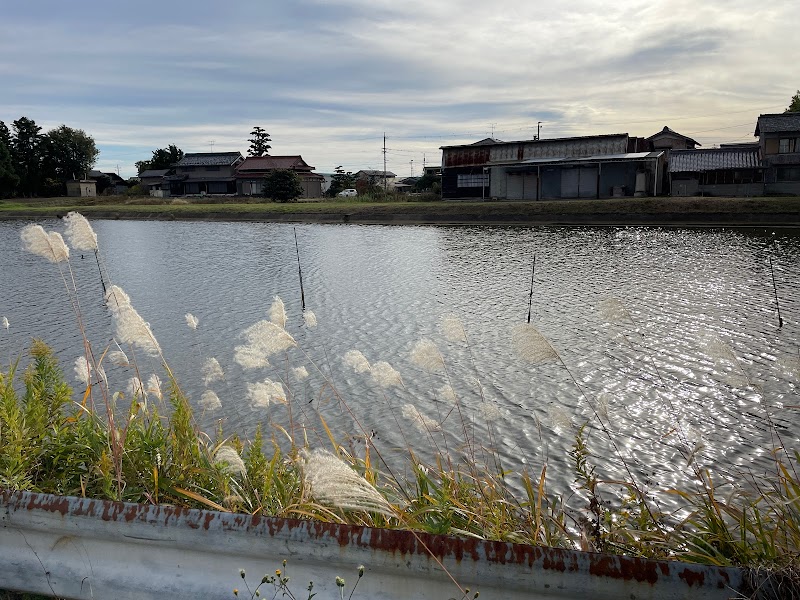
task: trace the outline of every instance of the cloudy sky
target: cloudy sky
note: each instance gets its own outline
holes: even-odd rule
[[[319,172],[330,172],[339,164],[352,171],[383,166],[383,136],[385,131],[388,169],[404,177],[440,160],[439,146],[474,142],[491,134],[503,140],[531,139],[540,120],[542,138],[622,132],[648,137],[666,125],[708,146],[751,139],[759,113],[782,112],[800,85],[800,1],[666,0],[479,1],[299,0],[184,1],[9,0],[0,4],[0,119],[7,123],[26,115],[47,130],[63,123],[93,135],[101,151],[98,168],[135,176],[134,161],[148,159],[153,149],[174,143],[187,152],[247,150],[249,133],[258,124],[272,134],[272,154],[299,154]]]

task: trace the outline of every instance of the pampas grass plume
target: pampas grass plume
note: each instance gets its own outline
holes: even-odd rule
[[[286,403],[286,395],[284,391],[283,386],[280,382],[276,382],[266,377],[262,382],[247,384],[247,397],[250,401],[253,407],[267,407],[272,403]]]
[[[246,475],[246,467],[244,462],[236,450],[232,446],[224,445],[217,449],[214,456],[214,463],[222,465],[225,472],[233,475],[242,476]]]
[[[452,314],[443,315],[441,322],[441,330],[446,339],[455,342],[466,342],[466,335],[462,324],[458,317]]]
[[[304,481],[311,495],[317,502],[345,510],[381,513],[387,517],[393,517],[394,513],[388,501],[368,482],[338,457],[325,450],[319,449],[311,451],[304,448],[301,452],[303,459],[303,473]]]
[[[270,366],[269,361],[265,353],[252,346],[238,346],[234,348],[234,361],[245,369],[253,369],[262,368]]]
[[[159,400],[163,400],[163,394],[161,388],[161,381],[159,377],[155,374],[151,374],[147,382],[147,393],[151,394]]]
[[[202,394],[200,400],[200,404],[203,409],[211,411],[219,409],[223,406],[218,396],[214,391],[210,390],[205,390]]]
[[[161,348],[151,330],[149,325],[132,306],[128,295],[118,286],[112,285],[106,293],[106,303],[112,315],[114,321],[117,339],[121,342],[127,343],[139,348],[147,354],[153,356],[161,355]]]
[[[3,316],[2,320],[2,324],[3,326],[8,332],[10,325],[9,321],[7,317]]]
[[[132,398],[140,397],[145,400],[146,396],[146,391],[142,382],[139,378],[134,376],[134,377],[129,378],[127,386],[126,393]]]
[[[287,318],[284,304],[281,298],[277,296],[275,296],[269,311],[270,321],[279,327],[285,329]]]
[[[217,359],[212,357],[207,359],[202,367],[203,381],[206,386],[215,381],[222,380],[224,377],[224,372],[220,364]]]
[[[186,322],[189,328],[196,331],[199,321],[199,319],[190,313],[186,313],[185,318]]]
[[[243,335],[246,340],[248,345],[262,352],[268,356],[284,351],[291,347],[298,345],[293,337],[281,327],[271,321],[262,320],[244,330]]]
[[[520,324],[513,329],[512,336],[512,340],[516,353],[524,360],[536,364],[552,359],[556,359],[558,355],[549,342],[533,325],[527,324]]]
[[[79,213],[74,211],[68,213],[63,219],[66,225],[66,235],[71,245],[75,250],[88,251],[94,251],[98,249],[97,236],[87,219]]]
[[[435,343],[428,339],[423,339],[416,342],[411,351],[410,355],[412,362],[429,372],[443,372],[445,369],[444,361]]]
[[[382,361],[373,365],[370,371],[373,379],[379,386],[387,388],[393,386],[403,387],[402,377],[399,372],[394,369],[388,362]]]
[[[292,375],[297,381],[301,381],[309,377],[309,373],[305,366],[301,366],[292,369]]]
[[[60,234],[56,232],[47,233],[40,225],[28,225],[21,230],[20,234],[23,244],[24,250],[41,257],[52,263],[58,263],[68,260],[69,256],[69,250]]]
[[[438,398],[439,398],[443,401],[450,402],[456,402],[457,398],[455,391],[451,385],[447,384],[438,389],[436,393]]]
[[[84,356],[80,356],[75,360],[74,369],[76,376],[76,380],[86,386],[90,385],[92,370],[92,368],[90,364]]]
[[[361,373],[369,371],[371,367],[369,362],[363,354],[357,350],[349,350],[344,356],[344,361],[346,365],[352,367],[356,373]]]
[[[308,328],[313,328],[317,326],[317,318],[314,312],[310,310],[303,311],[303,316],[305,324]]]
[[[401,412],[404,417],[412,422],[418,430],[424,433],[441,431],[442,428],[440,422],[422,415],[419,411],[413,404],[408,403],[402,406]]]
[[[119,350],[115,350],[108,353],[107,357],[109,361],[114,365],[120,367],[125,367],[131,365],[128,358],[124,351]]]

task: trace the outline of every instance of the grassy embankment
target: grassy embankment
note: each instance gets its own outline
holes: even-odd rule
[[[388,202],[373,202],[360,199],[305,201],[295,203],[249,202],[241,198],[203,199],[174,199],[99,197],[95,198],[63,198],[19,199],[0,201],[0,218],[35,218],[61,216],[72,210],[78,210],[90,217],[120,219],[183,219],[385,223],[510,223],[598,225],[629,224],[678,225],[741,225],[800,226],[800,197],[718,198],[617,198],[601,200],[575,200],[520,202],[441,202],[404,201]]]
[[[523,366],[548,362],[561,368],[593,418],[570,429],[576,495],[570,501],[548,492],[548,463],[529,469],[521,465],[502,464],[496,453],[491,402],[473,416],[460,404],[456,381],[440,390],[439,420],[421,414],[426,404],[395,406],[389,400],[393,386],[402,386],[400,375],[384,362],[369,364],[359,352],[344,362],[371,379],[397,427],[417,430],[405,451],[409,465],[400,474],[383,461],[381,442],[373,439],[325,369],[319,369],[287,330],[283,303],[276,299],[266,319],[243,331],[244,345],[236,348],[236,363],[264,369],[268,357],[286,377],[248,384],[248,400],[267,414],[279,406],[283,419],[266,418],[264,432],[251,441],[200,432],[194,423],[191,404],[219,405],[217,396],[191,401],[181,391],[149,327],[119,288],[110,288],[105,300],[113,316],[118,347],[97,347],[84,337],[85,354],[74,363],[79,388],[70,389],[52,351],[40,342],[33,342],[29,358],[0,370],[0,487],[144,503],[175,505],[401,529],[719,565],[734,565],[752,569],[756,581],[775,578],[787,585],[797,585],[800,562],[800,453],[785,445],[764,401],[764,427],[772,431],[773,444],[763,452],[773,458],[774,470],[766,477],[741,470],[741,486],[718,489],[712,475],[697,462],[704,449],[688,436],[671,402],[680,396],[679,383],[661,375],[636,323],[618,300],[608,299],[604,311],[623,333],[632,368],[658,380],[655,392],[676,420],[664,442],[681,455],[688,483],[683,490],[667,490],[679,500],[678,510],[662,511],[651,490],[633,474],[627,455],[618,448],[606,406],[581,384],[550,342],[531,325],[518,326],[512,339]],[[64,242],[34,225],[22,231],[25,248],[53,262],[53,285],[65,285],[79,328],[83,330],[78,298],[103,292],[75,288]],[[331,431],[322,414],[294,391],[310,369],[325,378],[324,389],[352,421],[352,431]],[[423,370],[449,379],[445,360],[434,343],[423,339],[413,348],[411,360]],[[594,445],[607,447],[628,477],[622,480],[605,476],[593,466]],[[707,350],[734,365],[740,387],[759,393],[734,353],[716,338]],[[442,322],[442,336],[471,355],[467,335],[455,317]],[[208,382],[224,377],[218,363],[201,369]],[[436,458],[422,463],[416,451],[425,444]],[[152,376],[143,384],[145,374],[158,369],[165,385]],[[475,439],[477,426],[489,432],[486,440]],[[316,327],[316,318],[306,314],[305,327]],[[97,250],[93,247],[72,242],[74,250]],[[800,373],[794,357],[787,364]]]

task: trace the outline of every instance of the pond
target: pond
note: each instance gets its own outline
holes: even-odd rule
[[[319,414],[342,441],[362,445],[365,431],[390,462],[411,447],[425,460],[438,451],[453,456],[488,449],[509,470],[539,472],[545,463],[556,493],[569,493],[575,477],[570,452],[579,426],[588,422],[589,446],[602,477],[624,477],[622,461],[654,491],[682,485],[687,476],[686,450],[723,481],[741,481],[741,474],[765,472],[777,430],[787,448],[798,445],[800,238],[790,231],[633,228],[382,226],[200,222],[99,221],[93,222],[106,275],[129,294],[133,305],[149,324],[204,430],[251,438],[257,425],[283,440],[278,425],[314,446],[330,447]],[[0,315],[8,318],[9,330],[0,330],[0,361],[6,365],[23,356],[34,336],[54,347],[79,400],[84,388],[74,379],[73,362],[82,352],[82,337],[57,267],[22,250],[19,232],[26,222],[0,221]],[[276,295],[286,304],[288,330],[299,346],[272,358],[269,368],[245,369],[233,359],[245,328],[266,318]],[[74,251],[70,260],[87,337],[98,355],[115,344],[94,255]],[[514,329],[527,321],[530,301],[531,320],[559,355],[536,365],[519,357]],[[367,373],[357,373],[343,358],[355,348],[373,365],[386,360],[402,376],[402,386],[382,387]],[[248,386],[268,378],[282,382],[292,398],[289,405],[255,406],[248,394]],[[433,340],[445,361],[446,372],[428,372],[410,357],[416,342]],[[442,333],[442,319],[450,314],[461,320],[468,342],[450,340]],[[132,369],[105,364],[111,388],[124,392]],[[137,355],[142,380],[154,372],[167,379],[157,360]],[[218,359],[225,378],[204,382],[204,364],[211,357]],[[317,327],[307,327],[302,317],[298,254],[306,308],[316,315]],[[199,399],[210,388],[222,400],[220,409],[204,408]],[[61,221],[42,220],[44,228],[64,231]],[[200,319],[196,330],[187,326],[187,312]],[[778,327],[776,290],[784,326]],[[455,405],[444,386],[454,389],[458,401]],[[294,369],[303,366],[309,375],[302,379]]]

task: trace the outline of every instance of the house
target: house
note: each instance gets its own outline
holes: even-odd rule
[[[670,193],[674,196],[754,196],[763,195],[764,191],[763,167],[760,158],[760,149],[758,144],[734,144],[712,149],[672,150],[668,166],[670,181]]]
[[[112,194],[123,194],[127,192],[128,186],[125,180],[115,172],[102,172],[98,170],[90,170],[87,177],[96,181],[96,188],[98,192],[103,193],[110,189]]]
[[[355,173],[356,181],[361,181],[371,186],[374,185],[382,187],[393,187],[395,182],[396,174],[390,171],[374,170],[360,170]]]
[[[67,196],[72,197],[96,197],[96,182],[92,179],[83,179],[81,180],[70,180],[66,182]]]
[[[143,171],[139,176],[141,186],[148,191],[150,196],[159,197],[170,197],[170,183],[164,179],[168,176],[174,175],[176,171],[173,167],[168,169],[152,169]]]
[[[800,112],[789,112],[778,114],[763,114],[759,116],[754,134],[759,140],[759,144],[764,170],[764,193],[768,195],[781,194],[800,195]]]
[[[184,154],[183,158],[174,165],[175,174],[164,176],[164,182],[169,184],[169,192],[171,196],[216,194],[223,195],[232,195],[236,193],[236,181],[235,172],[236,168],[244,159],[240,152],[211,152],[207,153],[190,153]]]
[[[473,144],[442,147],[442,198],[466,198],[528,200],[567,198],[606,198],[614,196],[633,196],[656,195],[662,192],[663,187],[661,174],[664,168],[664,150],[651,151],[648,140],[623,134],[615,134],[549,139],[538,139],[507,142],[488,137]]]
[[[247,157],[241,163],[237,165],[235,174],[237,193],[241,195],[258,196],[263,195],[263,183],[266,176],[271,172],[277,170],[289,170],[295,172],[298,176],[304,191],[302,198],[321,198],[323,191],[324,176],[312,172],[314,167],[308,165],[300,155],[280,156],[267,156],[258,157]]]

